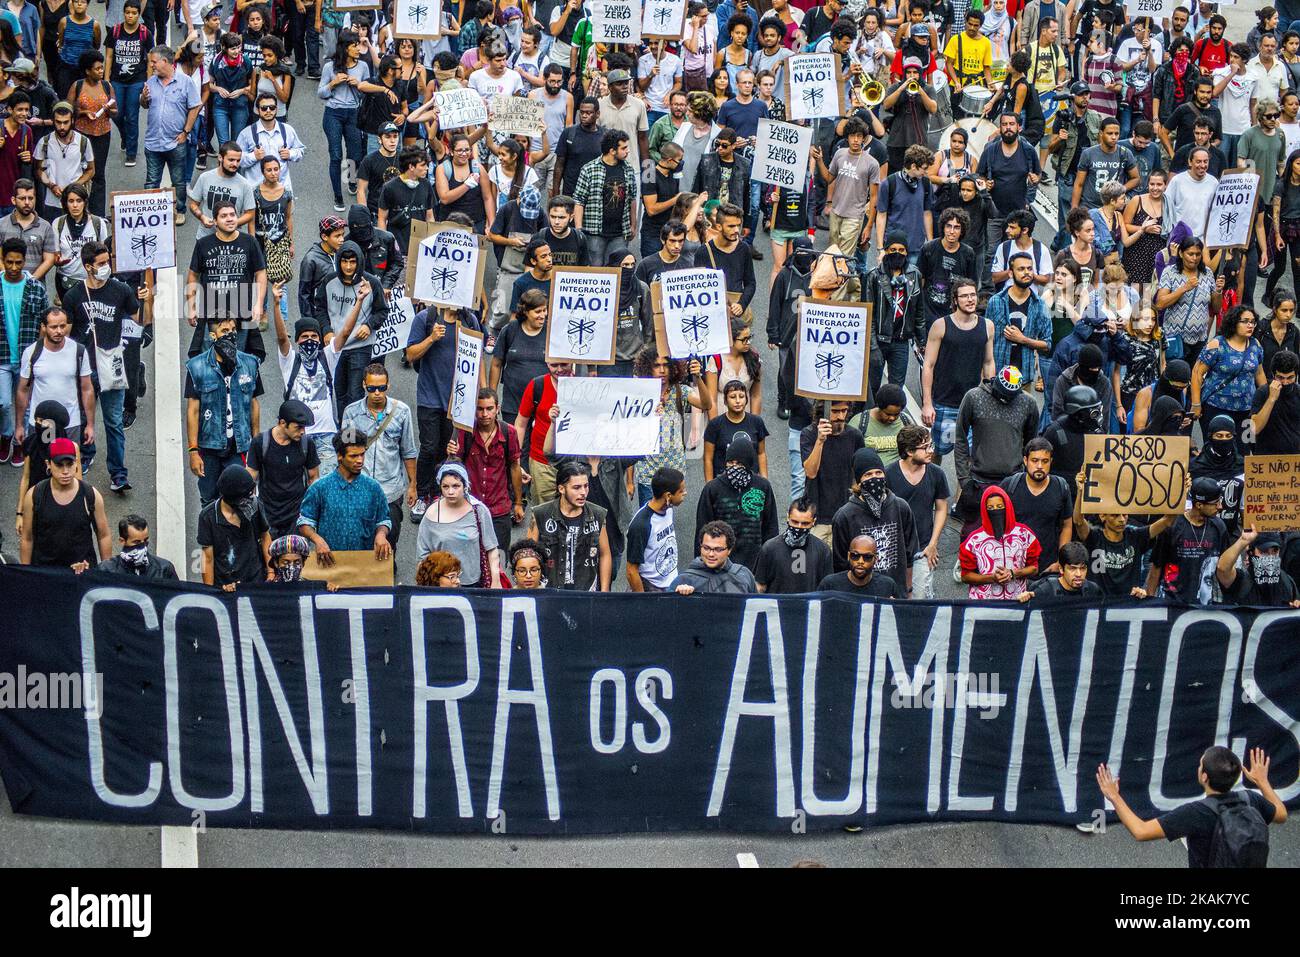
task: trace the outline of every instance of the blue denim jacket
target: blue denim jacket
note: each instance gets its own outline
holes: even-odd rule
[[[189,360],[185,366],[200,398],[199,435],[197,444],[203,449],[224,450],[227,446],[225,431],[225,414],[226,394],[224,377],[218,366],[214,350],[210,347],[203,353]],[[236,370],[231,377],[231,406],[233,421],[233,437],[237,452],[246,452],[252,441],[251,407],[258,376],[258,362],[254,356],[241,352],[236,354]]]

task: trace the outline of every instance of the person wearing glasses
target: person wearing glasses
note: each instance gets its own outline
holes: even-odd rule
[[[702,594],[754,594],[758,590],[753,574],[747,566],[731,561],[730,554],[736,543],[735,532],[727,522],[714,520],[707,523],[700,530],[699,554],[686,569],[679,574],[669,586],[669,590],[681,595]]]
[[[826,576],[818,586],[818,591],[831,591],[848,593],[866,597],[900,599],[905,598],[896,582],[889,576],[875,571],[878,558],[878,549],[875,541],[869,534],[857,535],[851,542],[847,554],[848,570]]]
[[[238,133],[236,140],[243,154],[239,165],[242,173],[256,187],[263,179],[261,161],[267,156],[274,156],[280,159],[282,166],[279,182],[292,193],[291,167],[301,161],[305,155],[306,147],[293,127],[277,118],[278,100],[274,94],[265,92],[258,94],[256,103],[257,119]]]
[[[372,363],[366,367],[364,379],[365,397],[347,406],[341,420],[340,433],[351,436],[350,441],[360,442],[364,447],[362,471],[382,487],[391,525],[388,540],[395,549],[398,545],[403,517],[403,499],[408,508],[416,502],[416,462],[419,451],[412,412],[406,403],[390,396],[388,372],[382,364]]]

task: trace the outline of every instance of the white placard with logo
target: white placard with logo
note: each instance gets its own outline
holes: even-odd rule
[[[571,361],[594,365],[613,364],[615,356],[621,269],[602,267],[564,267],[555,269],[551,281],[546,344],[546,360],[552,362]]]
[[[393,35],[398,38],[407,38],[418,39],[427,38],[436,39],[441,35],[440,30],[442,19],[442,0],[394,0],[393,15]]]
[[[659,280],[664,335],[669,357],[679,359],[724,354],[728,354],[731,347],[730,322],[724,274],[719,270],[708,268],[697,268],[662,273]]]
[[[482,252],[477,235],[466,230],[448,228],[437,230],[422,241],[418,247],[413,294],[413,299],[451,307],[472,308],[478,296],[477,281]]]
[[[1204,234],[1206,249],[1221,248],[1247,247],[1250,242],[1260,178],[1257,173],[1241,171],[1225,171],[1220,177],[1209,210]]]
[[[657,454],[659,449],[661,381],[657,378],[609,378],[567,376],[556,379],[558,418],[554,422],[556,455],[636,456]]]
[[[407,346],[415,314],[413,303],[406,295],[403,287],[399,286],[387,292],[388,318],[376,335],[371,350],[371,358],[378,358]]]
[[[1125,0],[1124,7],[1129,19],[1140,17],[1153,17],[1158,27],[1162,19],[1168,19],[1172,14],[1177,4],[1177,0]]]
[[[786,62],[787,116],[790,120],[811,119],[843,116],[846,112],[843,84],[837,55],[830,53],[803,53],[791,56]]]
[[[111,201],[115,272],[122,273],[172,267],[176,265],[176,251],[174,217],[175,194],[172,189],[113,193]]]
[[[788,189],[801,191],[807,186],[809,157],[812,140],[812,128],[762,118],[758,124],[751,177],[753,181],[772,184]]]
[[[471,88],[462,88],[453,90],[434,92],[433,96],[438,108],[438,126],[441,131],[447,131],[485,124],[488,120],[487,105],[481,96]]]
[[[796,394],[816,399],[861,401],[867,398],[868,355],[870,350],[870,319],[865,305],[808,299],[800,298],[796,347]]]
[[[642,38],[655,39],[680,40],[684,33],[687,0],[644,0],[641,28]]]
[[[475,427],[477,396],[480,385],[484,338],[482,334],[466,328],[459,321],[456,325],[455,366],[447,410],[447,415],[456,427],[468,431],[473,431]]]
[[[626,43],[639,41],[641,37],[641,0],[590,0],[589,5],[591,17],[592,38],[594,43]]]

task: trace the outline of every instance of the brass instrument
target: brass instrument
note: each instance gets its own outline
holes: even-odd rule
[[[920,83],[916,80],[910,80],[906,86],[906,90],[909,94],[916,95],[920,89]]]
[[[884,85],[874,79],[867,79],[862,84],[860,90],[861,99],[866,106],[870,107],[874,107],[880,104],[883,100],[885,96],[885,89]]]

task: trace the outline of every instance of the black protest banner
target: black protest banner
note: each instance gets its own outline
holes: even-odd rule
[[[943,820],[1071,823],[1092,820],[1103,805],[1093,774],[1107,761],[1137,813],[1148,816],[1199,796],[1196,763],[1207,744],[1266,748],[1282,799],[1296,801],[1300,696],[1300,612],[1173,608],[1155,603],[1077,604],[1043,610],[993,603],[865,603],[847,596],[703,596],[492,593],[399,589],[336,593],[264,584],[233,594],[89,573],[82,575],[0,567],[0,598],[8,612],[0,675],[100,675],[96,707],[0,707],[0,775],[18,813],[127,823],[306,828],[349,827],[542,834],[699,829],[782,831]]]

